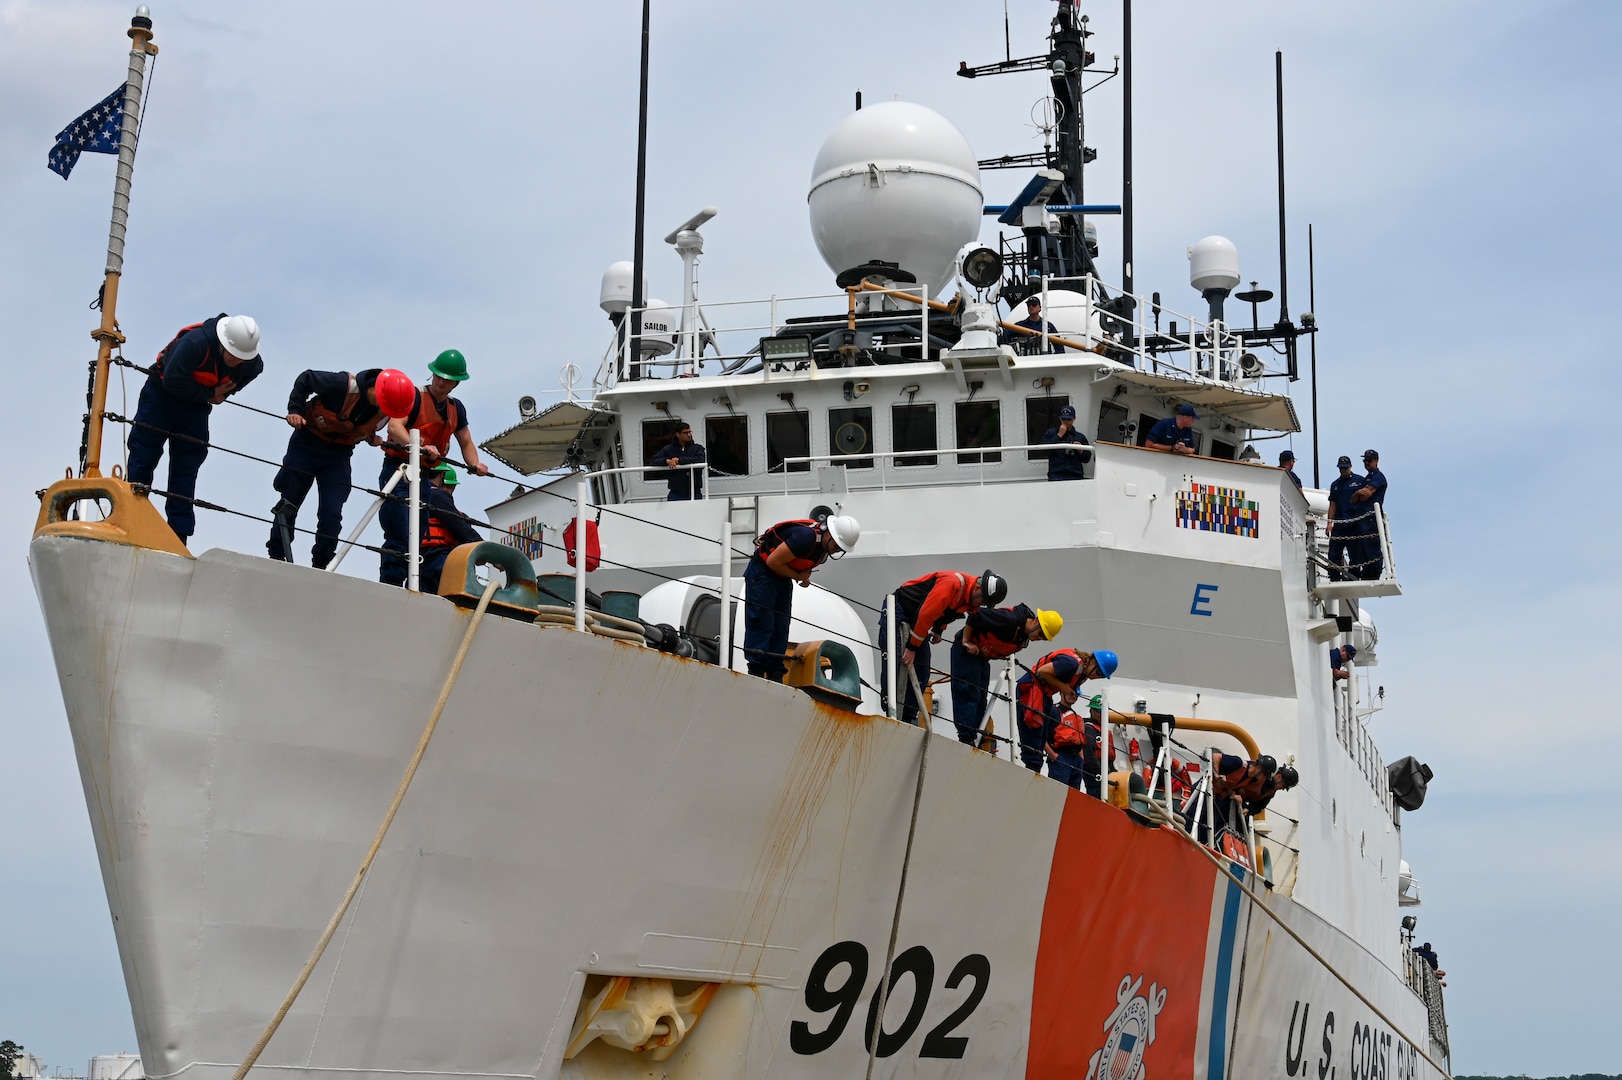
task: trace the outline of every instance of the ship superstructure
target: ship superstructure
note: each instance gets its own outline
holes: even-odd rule
[[[50,490],[30,556],[72,727],[148,1076],[223,1079],[237,1070],[333,912],[437,697],[444,719],[364,884],[255,1067],[317,1080],[370,1076],[635,1077],[886,1075],[1155,1077],[1438,1076],[1449,1051],[1436,978],[1397,933],[1418,892],[1402,856],[1403,809],[1423,797],[1387,768],[1364,725],[1379,637],[1365,601],[1402,592],[1384,511],[1371,510],[1362,574],[1328,566],[1325,496],[1260,463],[1256,442],[1301,427],[1286,388],[1311,317],[1247,329],[1227,323],[1222,303],[1240,280],[1233,245],[1211,236],[1190,247],[1191,280],[1208,310],[1190,315],[1104,278],[1085,218],[1112,209],[1083,201],[1080,78],[1092,62],[1078,6],[1063,0],[1044,57],[967,70],[1047,70],[1060,114],[1046,157],[1009,203],[988,208],[979,159],[947,119],[901,101],[855,110],[822,145],[807,190],[812,232],[835,278],[828,294],[700,304],[696,273],[707,209],[666,238],[685,262],[682,304],[635,307],[628,263],[603,278],[611,337],[591,393],[527,416],[484,448],[536,482],[487,512],[497,541],[452,559],[437,597],[218,550],[192,556],[127,484],[86,478]],[[991,567],[1012,582],[1012,598],[1064,611],[1059,647],[1115,650],[1122,663],[1106,695],[1111,769],[1146,789],[1118,809],[1020,767],[1012,752],[1014,663],[992,689],[990,754],[955,741],[943,687],[924,731],[883,715],[875,616],[893,588],[924,571]],[[742,675],[742,565],[765,526],[824,513],[854,515],[862,540],[797,599],[791,686]],[[1203,847],[1180,824],[1208,812],[1210,751],[1290,762],[1302,778],[1259,819]],[[700,498],[674,502],[655,451],[685,422],[708,448]],[[1045,434],[1068,405],[1089,440],[1080,481],[1049,482]],[[1193,456],[1144,447],[1150,426],[1185,403],[1197,411]],[[561,552],[593,521],[602,567],[568,566]],[[988,212],[1021,231],[1020,246],[978,244]],[[74,505],[99,498],[111,507],[105,522],[75,521]],[[1328,649],[1357,645],[1348,678],[1334,677]],[[304,672],[300,705],[289,709],[279,670]],[[1033,296],[1044,316],[1033,329],[1008,314]]]

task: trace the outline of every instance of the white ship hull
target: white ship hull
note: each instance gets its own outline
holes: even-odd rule
[[[875,1076],[1396,1078],[1439,1075],[1409,1043],[1440,1059],[1423,1002],[1385,961],[1284,895],[1266,902],[1394,1022],[1381,1021],[1178,833],[1136,826],[1125,814],[1012,764],[882,718],[841,713],[784,687],[585,633],[485,618],[429,751],[358,900],[257,1067],[307,1080],[372,1076],[858,1077],[867,1069],[864,1024],[890,939],[921,758],[927,762],[895,948],[897,976]],[[442,599],[217,550],[195,560],[115,543],[41,535],[30,557],[67,707],[147,1076],[223,1080],[240,1063],[300,969],[364,854],[429,714],[470,616]],[[668,1058],[570,1041],[593,975],[721,984],[707,1010]]]

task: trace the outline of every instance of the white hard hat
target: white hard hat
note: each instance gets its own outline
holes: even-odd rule
[[[259,354],[260,332],[256,319],[245,315],[234,315],[218,320],[216,327],[217,336],[222,347],[233,356],[240,360],[250,360]]]
[[[827,531],[842,552],[850,552],[858,542],[861,528],[855,518],[847,515],[836,515],[828,518],[826,522]]]

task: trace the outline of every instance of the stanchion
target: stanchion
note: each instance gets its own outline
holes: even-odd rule
[[[584,632],[586,626],[586,584],[587,562],[586,527],[589,504],[589,481],[583,476],[577,483],[575,530],[575,630]]]
[[[421,478],[420,471],[421,449],[421,431],[413,427],[410,431],[407,474],[409,486],[408,537],[408,573],[407,588],[413,592],[419,591],[420,580],[419,575],[421,507]]]

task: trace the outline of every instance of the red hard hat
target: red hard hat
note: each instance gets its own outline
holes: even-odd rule
[[[389,417],[402,420],[409,415],[416,399],[416,390],[409,376],[396,369],[386,369],[379,372],[375,382],[375,390],[378,406]]]

